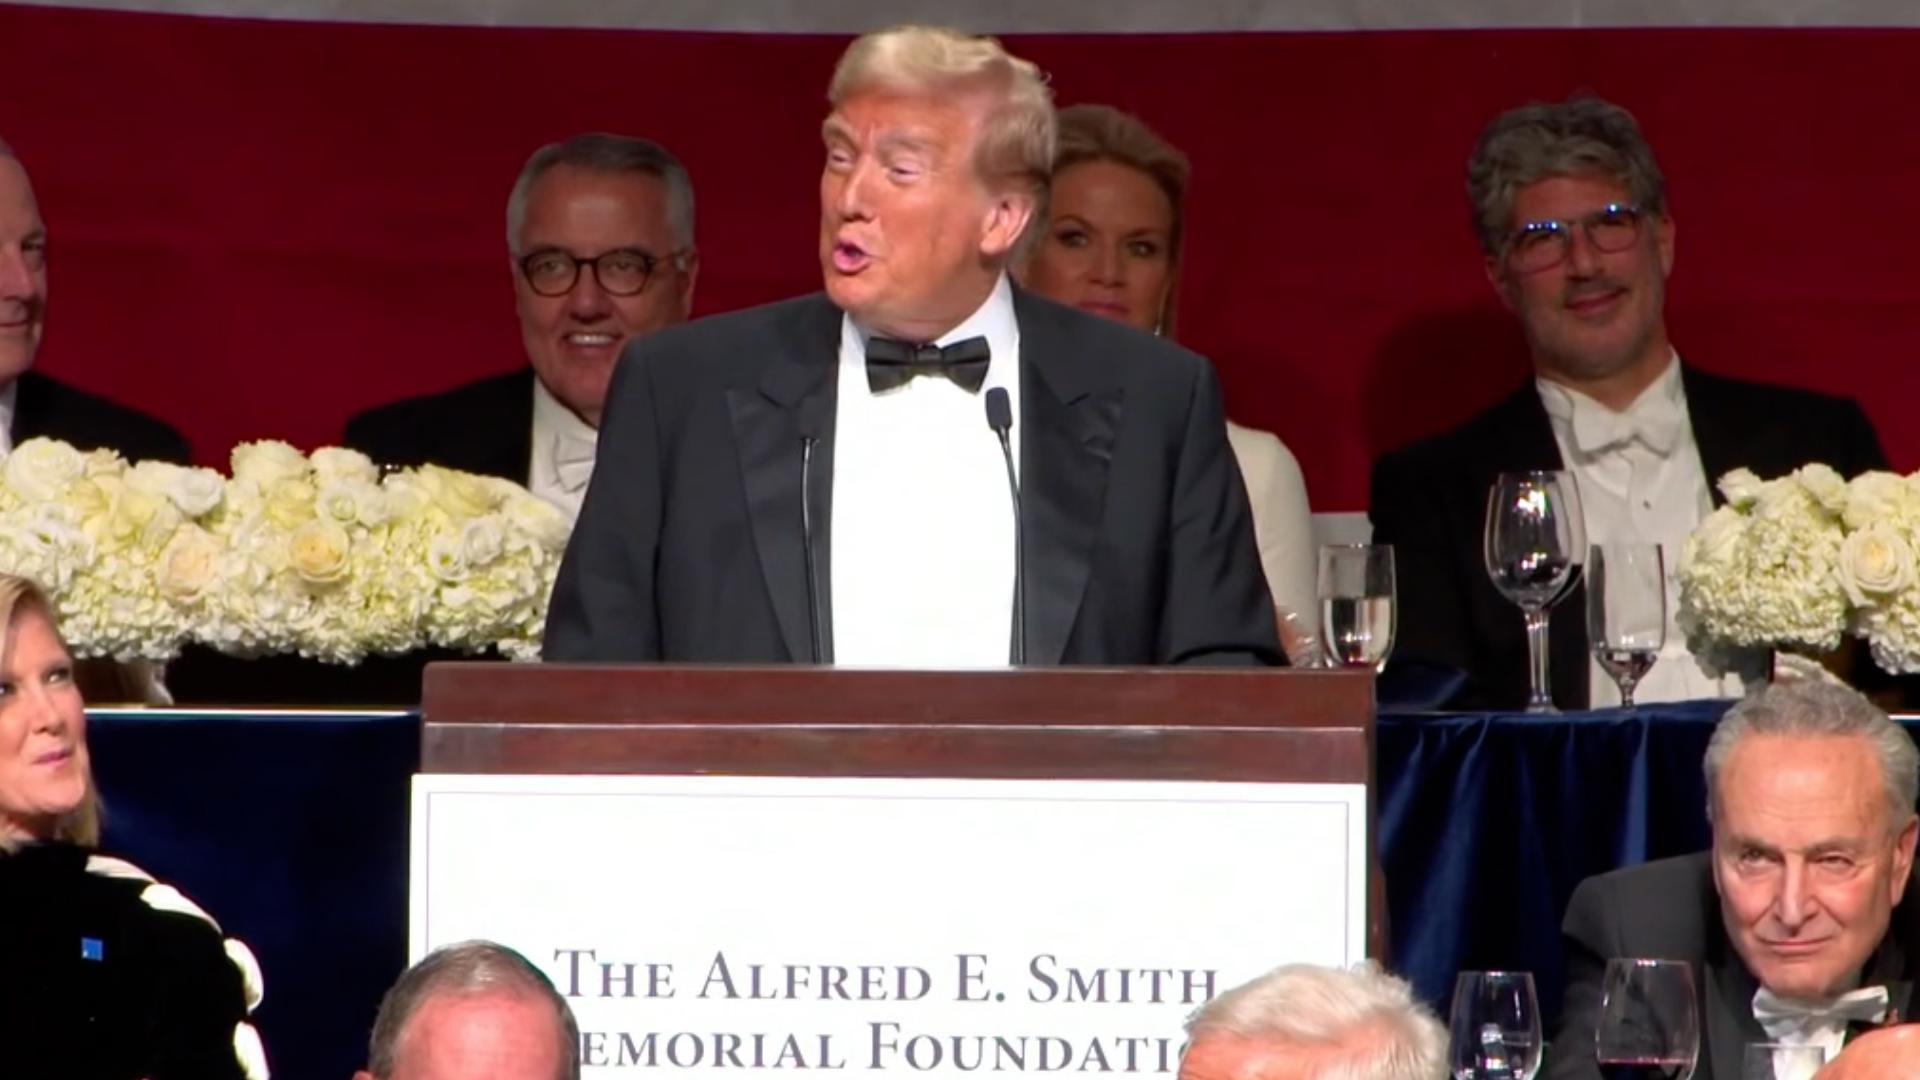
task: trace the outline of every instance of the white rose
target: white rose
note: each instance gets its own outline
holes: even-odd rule
[[[329,584],[344,579],[349,568],[350,538],[344,529],[334,521],[313,520],[294,530],[289,542],[288,563],[302,580],[312,584]]]
[[[1848,485],[1847,501],[1843,513],[1843,519],[1850,528],[1859,529],[1878,521],[1887,521],[1901,516],[1903,508],[1913,505],[1915,493],[1906,480],[1894,473],[1883,471],[1872,471],[1857,476]]]
[[[1794,477],[1809,494],[1828,512],[1837,514],[1843,511],[1848,501],[1848,486],[1844,478],[1831,467],[1820,463],[1811,463],[1795,471]]]
[[[125,473],[125,484],[170,501],[189,517],[199,517],[218,506],[224,495],[224,479],[217,473],[208,469],[188,468],[162,461],[143,461],[134,466]]]
[[[177,531],[160,556],[157,571],[157,586],[162,593],[177,602],[191,603],[200,599],[217,579],[222,547],[211,534],[197,526],[189,525]]]
[[[329,446],[315,450],[310,459],[312,467],[323,483],[338,481],[356,481],[366,483],[376,483],[379,478],[379,469],[367,455],[356,450]]]
[[[356,522],[361,517],[363,497],[356,489],[367,485],[350,481],[325,482],[324,478],[315,500],[315,510],[321,518],[343,524]]]
[[[504,536],[498,520],[490,515],[470,521],[462,528],[460,540],[465,563],[471,567],[485,566],[499,557],[504,547]]]
[[[435,535],[426,548],[426,559],[429,570],[437,580],[447,583],[457,583],[465,580],[468,574],[463,547],[458,536],[444,535]]]
[[[509,521],[517,528],[528,534],[538,544],[547,550],[556,552],[565,547],[571,528],[571,521],[566,512],[545,500],[526,494],[507,500],[504,511]]]
[[[1717,486],[1730,505],[1743,510],[1751,506],[1761,492],[1763,483],[1751,470],[1744,468],[1736,468],[1723,475],[1719,480]]]
[[[1729,562],[1737,551],[1745,526],[1745,519],[1730,507],[1721,507],[1708,515],[1690,535],[1683,549],[1683,563],[1717,565]]]
[[[239,444],[231,454],[231,469],[234,480],[264,488],[286,481],[303,478],[309,469],[307,458],[288,443],[272,440]]]
[[[1837,575],[1850,600],[1856,605],[1862,606],[1899,594],[1912,587],[1915,579],[1914,553],[1910,545],[1893,528],[1876,524],[1850,534],[1841,544],[1836,567]]]
[[[86,457],[66,443],[44,438],[31,438],[16,447],[5,463],[5,478],[8,485],[23,499],[31,503],[53,500],[67,484],[86,473]]]
[[[445,512],[457,520],[478,517],[492,511],[499,502],[498,494],[491,484],[491,479],[453,470],[427,466],[422,471],[430,474],[437,473],[440,482],[435,493],[435,501]]]

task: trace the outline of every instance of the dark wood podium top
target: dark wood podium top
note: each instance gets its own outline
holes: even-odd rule
[[[423,771],[453,773],[595,773],[1165,779],[1367,783],[1370,777],[1374,680],[1366,673],[1247,670],[1054,668],[987,671],[895,671],[797,667],[444,663],[427,667],[423,703]]]

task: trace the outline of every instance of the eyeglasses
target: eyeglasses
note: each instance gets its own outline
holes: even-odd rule
[[[523,256],[517,263],[529,286],[536,294],[551,297],[563,296],[575,287],[582,267],[590,267],[600,288],[608,294],[622,297],[637,295],[645,289],[655,269],[662,261],[679,258],[678,252],[663,256],[632,248],[616,248],[592,258],[581,258],[561,249],[541,249]]]
[[[1608,253],[1622,252],[1634,245],[1640,235],[1643,211],[1634,204],[1610,203],[1580,218],[1574,219],[1549,219],[1526,222],[1508,235],[1505,245],[1506,257],[1512,270],[1522,273],[1542,271],[1558,265],[1566,259],[1571,247],[1573,229],[1577,226],[1583,229],[1587,240],[1596,250]]]

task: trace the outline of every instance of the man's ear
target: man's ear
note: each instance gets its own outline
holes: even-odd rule
[[[676,283],[678,289],[682,320],[690,318],[700,264],[699,250],[690,246],[679,257],[679,270]]]
[[[1908,885],[1912,870],[1917,838],[1920,838],[1920,817],[1909,820],[1896,837],[1893,851],[1892,902],[1896,904],[1901,900]]]
[[[1037,212],[1038,200],[1031,190],[1017,187],[1010,187],[997,194],[988,211],[980,243],[981,254],[995,261],[1001,261],[1010,256]]]
[[[1505,307],[1510,311],[1517,311],[1517,304],[1512,282],[1506,271],[1503,259],[1497,255],[1486,255],[1484,262],[1484,269],[1488,282]]]

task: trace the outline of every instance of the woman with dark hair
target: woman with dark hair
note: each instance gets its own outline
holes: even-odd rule
[[[90,772],[84,704],[74,681],[74,666],[44,592],[23,577],[0,574],[0,821],[0,1076],[227,1080],[268,1076],[259,1040],[246,1018],[260,997],[257,967],[243,944],[224,938],[217,924],[185,897],[126,862],[96,854],[101,815]]]
[[[1038,295],[1157,334],[1170,336],[1190,168],[1186,158],[1137,119],[1109,106],[1085,104],[1059,110],[1059,141],[1049,198],[1048,217],[1021,274],[1021,284]],[[1297,461],[1275,435],[1228,422],[1228,436],[1249,493],[1261,561],[1281,621],[1282,639],[1295,663],[1310,662],[1318,612],[1315,583],[1315,556],[1305,482]]]

